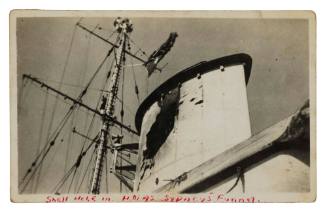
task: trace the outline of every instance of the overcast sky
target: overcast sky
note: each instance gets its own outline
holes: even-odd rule
[[[252,57],[253,61],[252,69],[247,88],[252,134],[257,133],[296,111],[308,97],[309,91],[308,76],[308,24],[307,20],[267,19],[233,19],[151,18],[131,18],[134,25],[134,30],[131,37],[135,43],[149,54],[166,40],[170,32],[177,32],[178,36],[175,45],[165,58],[159,65],[168,64],[162,73],[154,73],[148,81],[146,71],[134,59],[136,78],[140,91],[141,101],[154,89],[167,79],[184,68],[205,60],[209,60],[237,53],[247,53]],[[21,89],[21,74],[26,73],[44,80],[57,89],[64,65],[77,18],[26,18],[17,20],[18,70],[18,85]],[[83,89],[75,85],[85,85],[109,49],[108,45],[77,28],[75,32],[72,48],[64,79],[65,85],[60,89],[66,93],[75,97]],[[35,156],[40,135],[42,111],[46,94],[32,84],[24,87],[23,100],[19,110],[19,172],[26,171]],[[64,173],[66,155],[69,154],[66,167],[73,163],[82,145],[78,136],[74,136],[73,142],[69,143],[70,131],[66,130],[59,138],[64,140],[51,153],[41,175],[40,189],[49,190],[59,179]],[[125,74],[124,100],[126,104],[125,117],[125,123],[134,126],[134,116],[139,104],[134,93],[134,84],[132,70],[127,68]],[[113,18],[87,18],[80,21],[86,26],[91,28],[98,25],[103,29],[95,31],[107,38],[112,30]],[[96,107],[96,95],[100,94],[95,88],[101,88],[101,84],[106,73],[104,68],[92,85],[93,90],[85,97],[84,102]],[[75,115],[75,121],[67,125],[68,129],[75,125],[77,129],[85,130],[92,117],[81,112]],[[54,102],[54,98],[49,95],[43,130],[41,144],[44,144]],[[56,127],[63,114],[69,106],[59,101],[56,112],[53,127]],[[117,182],[111,176],[109,186],[111,190],[118,191]],[[90,136],[94,137],[99,128],[95,127]],[[138,139],[126,136],[127,143]],[[128,59],[127,64],[132,64],[132,60]],[[136,50],[134,43],[132,51]],[[109,67],[110,61],[104,67]],[[80,178],[83,174],[77,174]]]

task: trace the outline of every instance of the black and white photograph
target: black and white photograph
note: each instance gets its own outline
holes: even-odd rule
[[[316,124],[315,15],[310,11],[103,11],[74,11],[16,10],[10,15],[11,86],[11,198],[13,202],[173,202],[225,202],[230,203],[271,202],[314,202],[316,194]]]

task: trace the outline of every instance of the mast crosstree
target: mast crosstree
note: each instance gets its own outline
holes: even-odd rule
[[[112,122],[116,125],[126,130],[131,133],[136,134],[134,135],[139,135],[139,133],[128,126],[118,121],[113,117],[110,117],[107,115],[102,114],[101,112],[96,109],[94,109],[87,105],[82,102],[79,98],[77,99],[74,98],[66,94],[65,94],[54,88],[41,81],[37,78],[33,77],[30,75],[23,74],[23,78],[26,78],[38,84],[42,87],[46,88],[46,90],[48,90],[52,91],[61,96],[66,100],[72,101],[74,105],[78,105],[94,113],[103,117],[104,115],[106,119],[111,121]]]

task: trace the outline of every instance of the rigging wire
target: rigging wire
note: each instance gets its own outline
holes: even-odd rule
[[[64,64],[63,71],[60,78],[60,82],[62,82],[63,82],[64,77],[67,70],[72,51],[72,48],[74,43],[77,26],[74,26],[72,36],[70,41],[66,58]],[[49,143],[51,131],[53,124],[54,120],[54,116],[57,110],[58,99],[55,99],[55,101],[52,112],[50,120],[50,125],[49,123],[47,134],[47,139]],[[40,170],[36,179],[36,183],[38,184],[42,171],[42,164],[40,167]],[[62,84],[60,83],[59,86],[59,90],[61,90]],[[57,97],[59,96],[58,94]]]
[[[47,166],[44,171],[45,174],[47,174],[50,169],[55,161],[55,158],[57,154],[60,149],[59,150],[60,145],[64,142],[64,138],[66,137],[69,132],[66,132],[65,134],[60,141],[59,145],[55,147],[55,150],[51,158],[49,156],[50,160],[48,161],[49,163],[48,162]],[[43,182],[42,181],[41,179],[39,184]],[[44,182],[45,177],[43,180]]]
[[[102,87],[104,91],[104,89],[109,79],[110,73],[113,66],[115,60],[113,60],[111,64],[110,69],[108,71],[107,78],[105,78],[105,82],[104,80]],[[94,119],[96,115],[95,113],[94,113],[91,123],[90,127],[89,128],[87,134],[87,138],[89,135],[90,131],[92,124],[93,126]],[[96,107],[96,109],[98,108],[101,100],[101,98],[104,92],[102,91],[100,95],[99,96]],[[82,151],[87,140],[85,137],[84,141],[81,151]],[[112,47],[110,51],[114,50]]]
[[[69,131],[66,147],[65,159],[64,168],[64,173],[67,172],[68,162],[68,158],[70,153],[71,147],[73,141],[72,140],[72,136],[73,132],[71,131]],[[75,113],[76,115],[75,111],[72,116],[72,118],[70,124],[71,124],[70,126],[71,128],[69,129],[73,129],[74,125],[75,127],[75,121],[74,123],[75,117]]]
[[[41,159],[35,168],[30,178],[24,186],[22,191],[24,191],[30,180],[38,169],[40,167],[40,171],[42,167],[42,163],[52,147],[55,145],[55,141],[59,135],[62,129],[74,111],[76,109],[80,107],[75,104],[72,105],[69,110],[64,117],[60,124],[52,134],[50,134],[50,129],[52,129],[52,125],[53,119],[56,109],[57,102],[58,98],[57,97],[55,107],[53,107],[52,116],[51,114],[52,119],[50,119],[50,127],[48,133],[48,139],[47,143],[44,147],[40,152],[36,159],[33,163],[37,162],[41,156]],[[84,143],[79,156],[74,165],[68,172],[68,174],[63,177],[63,183],[60,185],[56,185],[57,191],[61,190],[60,189],[74,171],[73,177],[69,186],[68,191],[69,192],[75,176],[76,172],[79,167],[83,157],[89,149],[91,145],[84,151]],[[108,53],[104,61],[100,65],[97,70],[91,78],[85,88],[78,97],[78,100],[81,100],[86,93],[98,72],[99,72],[104,62],[113,50],[117,58],[114,48],[112,48]],[[121,116],[123,120],[123,96],[122,98],[122,111]],[[62,82],[65,70],[61,78],[60,89],[63,82]],[[66,69],[68,62],[68,58],[65,63],[64,70]],[[90,129],[92,125],[94,116],[93,116],[91,124],[89,128]],[[70,57],[71,47],[68,54]],[[110,75],[110,73],[106,80],[107,81]],[[24,176],[23,180],[24,182],[25,178]],[[70,45],[72,46],[73,41]],[[30,170],[27,174],[31,172]],[[122,127],[121,130],[122,133]],[[103,95],[103,90],[102,93]],[[99,100],[98,103],[99,105]]]
[[[90,132],[91,134],[92,129],[95,119],[96,114],[94,113],[90,124],[87,132],[87,136],[89,136]],[[80,154],[83,152],[85,144],[86,144],[87,139],[85,138],[81,149]],[[98,99],[96,108],[98,108],[101,98],[101,94],[99,98],[100,99]],[[75,174],[76,170],[75,168],[74,175],[72,181],[73,181]],[[105,83],[104,82],[103,87],[105,87]],[[69,186],[68,191],[69,193],[70,188]]]
[[[137,49],[137,51],[133,54],[135,55],[139,52],[141,52],[141,54],[147,57],[149,57],[147,53],[138,46],[132,39],[129,35],[127,35],[128,39],[129,40],[134,44]]]
[[[18,92],[20,93],[19,97],[20,95],[18,102],[19,100],[18,109],[18,114],[20,114],[22,108],[22,104],[23,106],[25,101],[26,100],[30,90],[28,89],[27,88],[29,81],[27,81],[24,77],[22,80],[22,85],[20,90]]]
[[[80,162],[79,161],[78,166],[75,166],[74,171],[74,173],[69,186],[68,189],[67,193],[68,192],[69,193],[73,183],[75,177],[77,173],[77,169],[79,168],[81,163],[82,163],[81,159]],[[82,148],[79,156],[82,156],[83,154],[83,148]],[[73,133],[73,131],[70,131],[70,135],[74,134]],[[73,125],[75,126],[74,122]]]
[[[125,51],[122,51],[122,55],[118,56],[117,55],[116,51],[114,49],[113,53],[114,51],[115,60],[114,60],[116,63],[116,67],[121,66],[117,64],[118,60],[117,61],[117,57],[122,57],[121,60],[122,58],[122,63],[124,64],[126,60],[125,55]],[[122,82],[122,106],[121,111],[120,113],[122,122],[123,122],[124,110],[123,105],[124,107],[124,100],[123,96],[124,90],[123,92],[124,85]],[[122,80],[124,83],[124,71],[125,67],[123,65],[123,80]],[[120,182],[120,191],[122,191],[122,182]],[[120,129],[121,133],[121,135],[123,130],[122,128]],[[115,100],[117,97],[117,95],[115,95]],[[108,153],[106,152],[103,154],[105,155]],[[122,44],[125,45],[125,44],[126,43]],[[120,143],[122,143],[121,140]],[[117,89],[119,88],[114,88]],[[115,166],[114,164],[113,166]]]
[[[41,121],[40,130],[39,132],[37,146],[36,154],[34,155],[38,155],[39,151],[40,153],[42,138],[44,125],[46,112],[46,107],[48,103],[48,99],[49,93],[47,92],[46,91],[45,96],[42,110]],[[39,171],[36,177],[37,177],[35,180],[35,178],[33,179],[32,190],[35,193],[37,191],[38,187],[38,185],[36,181],[37,180],[40,175],[40,169]]]
[[[138,86],[136,80],[136,76],[134,68],[134,63],[132,58],[131,57],[132,70],[134,83],[134,87],[137,99],[138,100],[138,104],[140,104],[139,91]],[[128,38],[127,42],[128,40],[128,47],[130,51],[130,41]]]
[[[85,114],[88,116],[93,115],[93,113],[92,113],[87,110],[83,108],[79,108],[81,107],[75,109]],[[40,91],[45,93],[49,93],[47,94],[49,95],[56,98],[56,94],[54,94],[50,93],[47,89],[41,89]],[[72,105],[71,102],[66,101],[58,97],[58,99],[60,102],[70,106]],[[33,82],[31,82],[31,85],[36,86],[38,89],[39,87],[39,85]],[[43,108],[39,108],[35,107],[35,109],[43,110],[41,109]]]
[[[72,49],[74,42],[76,31],[77,26],[74,26],[74,27],[71,40],[69,46],[68,51],[65,62],[64,61],[64,66],[63,71],[61,77],[60,76],[59,86],[58,90],[61,90],[62,86],[62,83],[64,79],[67,69],[71,55],[72,51]],[[51,131],[54,119],[54,116],[57,108],[58,100],[59,99],[56,99],[54,105],[51,116],[50,120],[50,124],[48,129],[48,133],[47,135],[48,141],[50,138],[50,131]],[[59,97],[59,95],[55,95],[58,97]]]
[[[96,114],[94,113],[92,118],[91,123],[88,129],[87,136],[88,137],[91,131],[94,121],[95,116]],[[106,85],[109,78],[108,77],[109,74],[108,75],[107,73],[107,78],[105,78],[105,80],[102,86],[103,90],[104,89]],[[103,94],[103,92],[102,92],[99,97],[98,99],[96,108],[98,108],[98,107],[100,103],[101,98]],[[83,151],[84,147],[87,140],[85,137],[82,148],[81,149],[81,154]],[[109,71],[108,69],[108,74],[111,70],[113,65],[114,59],[111,64]],[[115,48],[111,48],[109,51],[110,54],[114,49]],[[108,55],[110,55],[109,53]]]
[[[110,70],[108,72],[106,81],[108,81],[111,73],[111,70],[113,66],[114,63],[115,65],[115,67],[121,66],[117,64],[117,54],[115,49],[113,49],[114,54],[114,58],[111,65]],[[116,43],[121,42],[121,34],[120,34],[117,36]],[[104,155],[107,162],[107,155],[108,153],[106,149],[104,152]],[[106,182],[108,182],[108,176],[106,176]],[[123,109],[121,112],[121,115],[123,115]],[[94,168],[93,171],[94,172],[96,168]],[[123,60],[124,62],[124,57],[122,58]],[[102,97],[103,95],[104,91],[103,93],[102,91]],[[89,180],[92,181],[92,178]],[[113,98],[117,98],[117,94],[116,97]],[[116,88],[117,90],[119,89],[117,88]],[[91,190],[91,188],[88,189]],[[108,86],[110,89],[109,85]],[[116,85],[111,85],[114,86]],[[124,54],[123,52],[122,54]],[[111,90],[110,92],[112,92]],[[91,184],[90,185],[91,187]]]
[[[127,107],[129,106],[125,104],[124,107],[131,115],[134,115],[134,113],[130,107]],[[117,100],[121,103],[124,102],[118,97],[117,96]]]
[[[76,170],[80,165],[80,164],[84,157],[90,149],[92,147],[93,143],[90,143],[88,147],[78,156],[76,161],[66,174],[58,183],[54,188],[54,190],[51,190],[55,192],[55,193],[59,193],[59,191],[61,188],[65,183],[70,176],[73,171],[77,171]]]
[[[88,69],[90,50],[92,39],[93,38],[92,36],[88,36],[87,38],[87,42],[85,58],[85,66],[84,71],[80,76],[78,83],[79,85],[84,83],[86,75]],[[85,115],[84,130],[85,132],[87,129],[87,121],[88,117],[86,116]],[[77,187],[78,181],[80,177],[80,172],[76,178],[78,180],[76,181],[75,188]],[[77,117],[80,117],[78,112]],[[84,166],[83,162],[82,164],[82,168]],[[108,63],[108,60],[107,61]],[[74,141],[74,138],[73,139]]]
[[[56,194],[60,194],[59,189],[60,191],[61,187],[65,184],[65,182],[69,177],[71,173],[75,167],[74,165],[73,167],[71,167],[67,173],[65,175],[58,183],[54,188],[52,191]]]
[[[28,169],[23,178],[21,182],[21,183],[25,181],[26,178],[29,174],[36,163],[43,153],[42,159],[43,159],[45,158],[51,148],[55,143],[55,141],[59,135],[61,131],[65,125],[73,110],[76,108],[77,104],[74,103],[69,109],[69,110],[59,124],[59,125],[53,133],[49,138],[46,144],[43,149],[32,164],[32,166]],[[85,88],[80,94],[77,99],[79,102],[82,98],[86,93],[89,86],[90,86],[96,75],[101,69],[104,63],[110,55],[112,51],[115,48],[111,48],[107,54],[104,59],[98,67],[96,71],[91,78]],[[37,168],[36,166],[33,172],[32,175],[33,177],[35,173],[35,169],[36,171],[40,165],[39,163],[38,166]],[[22,192],[26,189],[26,185],[22,188],[24,189]],[[27,181],[27,185],[29,183],[30,179]],[[41,164],[43,160],[40,162]],[[48,149],[46,148],[49,147]]]
[[[73,110],[69,110],[66,114],[58,127],[59,129],[55,135],[54,136],[53,140],[49,141],[41,152],[37,155],[36,159],[32,164],[31,166],[27,171],[19,185],[19,186],[22,185],[25,180],[30,173],[31,173],[30,177],[27,180],[21,191],[21,193],[24,192],[27,186],[35,174],[36,172],[42,164],[45,158],[49,152],[51,148],[55,145],[55,142],[60,132],[64,126],[64,125],[61,124],[65,124],[70,115],[72,111]],[[42,159],[38,161],[39,158],[41,158]],[[32,171],[33,167],[34,169],[32,173]]]
[[[69,185],[67,193],[69,193],[72,185],[75,177],[76,176],[77,168],[79,167],[75,167],[74,170],[73,176]]]
[[[92,155],[91,153],[91,157],[88,163],[84,173],[81,181],[77,189],[77,193],[81,192],[80,191],[80,189],[83,183],[86,176],[87,172],[89,169],[94,156],[96,152],[96,147],[95,145]]]
[[[93,28],[92,32],[94,32],[96,30],[102,31],[106,31],[106,32],[110,33],[107,39],[109,40],[117,31],[116,30],[112,31],[112,29],[108,29],[103,27],[98,24],[94,26],[95,25],[85,23],[85,21],[83,24],[82,22],[81,19],[82,21],[82,17],[77,23],[77,24],[81,24],[82,23],[82,25],[87,27],[89,28]]]

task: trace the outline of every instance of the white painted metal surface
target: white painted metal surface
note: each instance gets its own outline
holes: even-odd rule
[[[211,71],[182,83],[180,89],[180,96],[178,109],[178,113],[175,117],[174,127],[154,158],[150,169],[142,173],[135,181],[135,191],[145,192],[154,191],[161,186],[166,184],[169,180],[174,179],[183,173],[197,166],[251,136],[250,123],[244,74],[244,66],[242,64],[225,67]],[[144,147],[147,139],[145,136],[151,127],[155,120],[153,118],[158,114],[158,110],[151,110],[159,104],[157,100],[146,113],[143,119],[140,141],[140,152]],[[142,172],[142,153],[140,153],[137,172]],[[156,143],[156,141],[150,141],[147,143]]]
[[[230,193],[232,194],[236,193],[237,194],[243,193],[243,186],[244,188],[244,192],[251,193],[264,193],[268,191],[271,192],[310,192],[310,170],[309,166],[294,156],[287,152],[283,152],[272,156],[263,162],[258,163],[258,164],[244,173],[244,183],[238,180],[238,184],[233,189]],[[213,192],[226,193],[236,183],[237,175],[235,175],[211,187],[207,191]],[[295,156],[304,155],[299,151],[295,153],[294,152]]]

